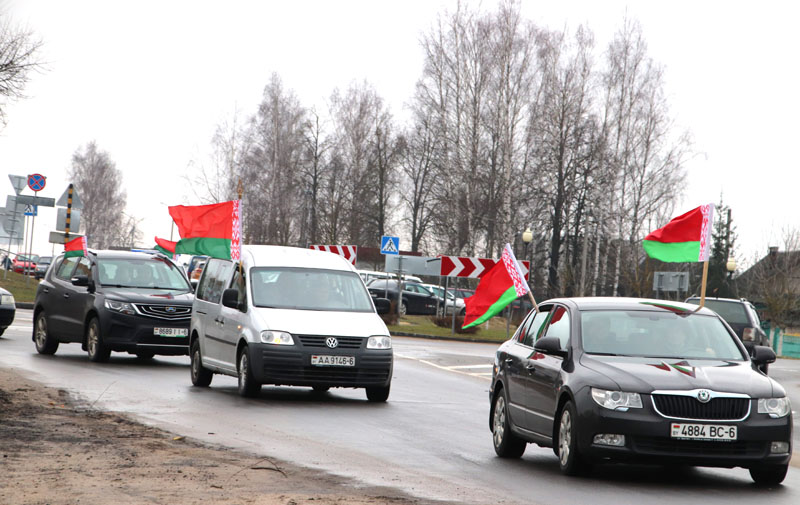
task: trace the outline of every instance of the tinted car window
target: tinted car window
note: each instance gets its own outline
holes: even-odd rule
[[[191,289],[179,268],[169,261],[154,256],[145,258],[97,258],[98,281],[101,285],[138,288],[150,288],[180,290],[186,291]]]
[[[523,324],[518,337],[519,342],[524,345],[532,347],[534,342],[549,314],[549,309],[542,310],[541,307],[539,313],[532,312]]]
[[[369,294],[365,289],[358,275],[354,272],[318,269],[296,268],[253,268],[250,273],[254,306],[306,310],[328,310],[362,312],[370,312],[374,310]]]
[[[705,302],[705,306],[709,308],[721,316],[726,321],[730,324],[749,324],[748,316],[745,307],[744,303],[736,301],[726,301],[710,299],[706,298]],[[699,304],[699,300],[693,299],[687,301],[688,303]]]
[[[564,307],[558,306],[554,310],[546,331],[546,336],[558,338],[562,349],[566,349],[570,333],[570,323],[568,313]]]
[[[584,350],[589,353],[652,357],[733,360],[746,359],[725,326],[717,317],[695,314],[681,315],[670,312],[632,311],[586,311],[581,314],[582,340]]]
[[[69,280],[74,269],[79,260],[79,257],[70,257],[64,259],[58,269],[56,276],[60,279]]]
[[[81,257],[74,271],[71,275],[73,277],[81,275],[86,276],[90,276],[91,268],[91,263],[87,257]]]
[[[237,290],[238,294],[238,301],[242,311],[246,311],[247,301],[247,294],[245,278],[242,274],[237,265],[236,267],[233,278],[229,287]]]
[[[207,262],[201,279],[201,283],[198,287],[196,296],[200,299],[215,303],[219,303],[223,291],[228,285],[233,265],[232,262],[218,259],[213,259]]]

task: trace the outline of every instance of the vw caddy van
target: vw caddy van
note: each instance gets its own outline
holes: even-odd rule
[[[214,373],[238,376],[238,391],[243,396],[257,396],[263,384],[310,387],[319,393],[334,387],[364,388],[369,401],[382,402],[388,399],[393,368],[393,354],[390,334],[378,313],[386,313],[390,310],[389,300],[372,298],[354,267],[345,259],[329,252],[289,247],[260,245],[242,247],[242,263],[219,259],[209,259],[197,286],[190,327],[191,381],[197,387],[209,387]]]

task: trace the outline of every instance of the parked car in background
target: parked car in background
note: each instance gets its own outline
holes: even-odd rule
[[[191,279],[192,278],[192,274],[199,263],[202,262],[204,263],[208,258],[208,256],[199,255],[191,256],[191,257],[188,261],[188,265],[186,268],[186,272],[187,276]]]
[[[37,262],[36,267],[34,271],[34,275],[36,279],[42,279],[46,272],[52,262],[53,256],[41,256]]]
[[[385,402],[389,396],[393,366],[393,353],[389,331],[377,313],[389,312],[389,300],[372,299],[352,265],[340,256],[321,251],[287,247],[260,245],[242,247],[242,264],[216,258],[209,260],[197,289],[191,321],[191,381],[196,387],[209,387],[214,373],[238,376],[238,391],[243,396],[257,396],[263,384],[310,387],[321,394],[332,387],[364,388],[369,402]]]
[[[448,292],[454,295],[456,298],[461,299],[467,298],[474,295],[475,291],[471,289],[457,288],[448,288]]]
[[[769,340],[761,325],[760,319],[754,306],[745,299],[711,298],[705,297],[705,306],[714,311],[727,322],[750,352],[755,345],[770,346]],[[685,302],[696,305],[700,304],[700,297],[690,297]]]
[[[0,287],[0,335],[2,335],[7,328],[13,323],[15,315],[15,300],[12,294],[4,288]]]
[[[357,270],[358,273],[366,284],[367,284],[374,279],[395,279],[397,278],[396,274],[378,271],[361,270]]]
[[[777,359],[769,347],[755,346],[752,358],[726,322],[711,310],[684,303],[642,299],[589,297],[553,299],[539,304],[539,312],[531,311],[512,339],[502,344],[496,353],[490,393],[489,425],[496,453],[501,457],[520,458],[529,442],[555,450],[561,471],[569,476],[584,473],[593,464],[622,461],[656,464],[747,468],[757,485],[772,486],[784,481],[792,454],[792,417],[790,401],[781,385],[756,369]]]
[[[421,284],[426,288],[434,293],[436,296],[445,301],[441,307],[439,308],[440,314],[448,315],[452,315],[454,311],[458,315],[463,315],[466,313],[464,300],[460,298],[456,298],[449,290],[446,293],[444,287],[432,284]]]
[[[12,268],[14,272],[19,273],[31,274],[35,271],[37,260],[38,262],[38,256],[34,255],[29,256],[27,255],[17,255],[12,261]]]
[[[206,260],[201,260],[196,262],[189,276],[190,283],[194,290],[196,289],[206,264]]]
[[[411,282],[404,282],[401,305],[398,312],[402,315],[415,315],[436,314],[437,309],[437,305],[443,305],[444,300],[438,297],[431,291],[419,283]],[[397,300],[398,296],[398,280],[391,280],[375,279],[370,282],[367,287],[371,295],[375,297],[387,298],[391,300]]]
[[[164,255],[125,251],[90,251],[88,257],[58,257],[37,288],[34,306],[33,342],[39,354],[54,354],[61,343],[80,343],[92,362],[108,361],[111,351],[128,352],[146,360],[156,355],[187,355],[189,351],[189,327],[193,297],[192,290],[181,268]]]

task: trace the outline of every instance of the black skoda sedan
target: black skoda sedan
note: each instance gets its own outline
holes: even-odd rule
[[[683,303],[627,298],[566,298],[547,301],[529,314],[510,341],[503,343],[496,353],[490,397],[490,423],[495,451],[501,457],[521,457],[528,442],[553,448],[563,473],[573,475],[585,472],[594,463],[638,461],[646,463],[748,468],[756,484],[773,485],[784,481],[792,451],[792,419],[790,402],[782,386],[760,371],[757,366],[775,361],[775,353],[768,347],[755,346],[752,358],[731,329],[711,310]]]
[[[188,355],[188,331],[194,294],[184,272],[166,256],[141,252],[119,251],[90,251],[87,257],[58,257],[38,287],[34,304],[33,342],[39,354],[54,354],[60,343],[80,343],[92,362],[107,361],[112,351],[128,352],[146,360],[156,355]]]

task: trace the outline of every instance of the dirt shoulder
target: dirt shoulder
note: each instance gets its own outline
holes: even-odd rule
[[[206,445],[137,423],[114,413],[101,412],[73,401],[65,391],[48,388],[23,378],[12,370],[0,368],[0,503],[5,505],[72,504],[218,504],[299,505],[305,503],[318,505],[341,504],[403,505],[427,503],[384,488],[358,488],[345,479],[271,459]]]

